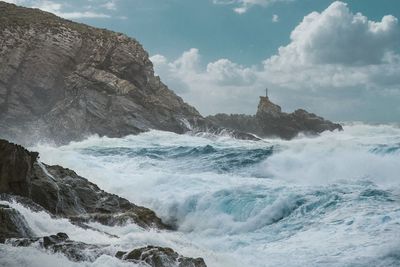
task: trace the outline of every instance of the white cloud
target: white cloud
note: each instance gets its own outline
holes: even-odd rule
[[[6,0],[5,2],[11,3],[28,7],[37,8],[54,14],[61,17],[68,19],[93,18],[111,18],[111,15],[103,12],[99,12],[97,8],[92,5],[87,5],[82,8],[80,5],[80,11],[70,10],[66,10],[71,8],[71,5],[63,2],[62,3],[54,1],[48,0]],[[116,6],[115,1],[109,1],[99,6],[108,10],[115,10]],[[91,2],[90,0],[87,2]]]
[[[202,67],[200,55],[198,49],[191,48],[176,59],[170,61],[165,57],[161,55],[155,55],[150,58],[154,65],[156,72],[169,87],[174,90],[182,96],[189,102],[200,108],[203,113],[213,113],[221,111],[221,104],[232,103],[232,113],[235,109],[235,105],[240,99],[240,94],[244,93],[243,86],[250,86],[254,84],[256,80],[256,70],[251,68],[247,68],[226,59],[222,59],[209,63]],[[242,98],[244,104],[247,98]]]
[[[279,16],[276,14],[275,13],[272,17],[272,22],[275,23],[279,22]]]
[[[274,3],[280,2],[284,2],[295,1],[293,0],[213,0],[213,4],[228,5],[232,6],[231,5],[235,6],[233,9],[235,13],[241,14],[245,13],[253,6],[259,5],[260,6],[266,7]]]
[[[398,69],[400,60],[394,49],[400,45],[400,30],[397,18],[390,16],[384,16],[381,21],[375,22],[358,13],[352,14],[345,3],[337,1],[331,4],[327,9],[320,13],[314,12],[304,17],[303,21],[293,30],[290,37],[291,41],[288,45],[279,48],[278,54],[264,61],[264,73],[276,82],[284,84],[288,87],[299,87],[299,83],[306,84],[310,87],[319,88],[327,87],[360,86],[370,87],[380,85],[376,82],[378,77],[383,75],[388,79],[393,79],[388,76],[393,68]]]
[[[400,57],[398,53],[400,28],[396,18],[392,16],[384,16],[381,21],[372,21],[359,13],[353,14],[344,2],[334,2],[321,13],[314,12],[304,17],[303,21],[292,31],[289,45],[280,47],[277,54],[265,60],[259,65],[246,67],[226,59],[222,59],[202,65],[198,49],[192,49],[183,53],[181,57],[171,61],[160,55],[152,57],[157,72],[172,89],[176,89],[183,98],[197,107],[205,114],[221,112],[236,112],[253,113],[258,101],[257,96],[263,93],[265,87],[271,88],[273,97],[290,109],[305,106],[316,112],[335,117],[345,113],[347,117],[360,118],[367,113],[362,109],[368,110],[377,105],[376,100],[380,98],[383,104],[400,98]],[[385,117],[385,105],[381,109],[381,119]]]
[[[367,20],[368,18],[359,13],[352,14],[345,3],[341,2],[334,2],[325,10],[322,13],[314,12],[304,17],[303,21],[293,30],[290,37],[292,42],[284,47],[279,48],[279,55],[270,60],[273,65],[284,65],[295,62],[306,65],[309,64],[336,64],[353,65],[378,64],[384,61],[390,60],[390,54],[399,44],[399,30],[397,18],[390,15],[383,17],[381,21],[376,22]]]
[[[255,69],[249,68],[244,67],[235,63],[234,63],[227,59],[220,59],[214,62],[208,63],[205,75],[208,75],[211,80],[223,86],[226,85],[239,85],[239,86],[252,84],[256,78],[255,73]]]
[[[103,4],[101,6],[109,10],[115,10],[117,9],[116,2],[114,1],[109,1],[107,2],[106,2]]]

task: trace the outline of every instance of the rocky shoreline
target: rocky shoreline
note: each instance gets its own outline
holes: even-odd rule
[[[156,229],[160,231],[167,231],[173,229],[165,223],[150,209],[138,206],[119,196],[105,192],[86,179],[77,175],[74,171],[58,166],[49,166],[40,162],[38,153],[29,151],[19,145],[0,139],[0,200],[7,201],[15,201],[35,211],[44,211],[55,217],[69,219],[73,224],[87,229],[91,227],[86,223],[95,222],[108,226],[123,225],[133,223],[145,229]],[[70,240],[67,233],[56,233],[50,236],[37,237],[22,214],[8,205],[1,204],[0,209],[0,242],[14,246],[38,246],[43,249],[56,253],[61,253],[73,261],[93,261],[98,257],[109,252],[104,249],[105,245],[89,244]],[[201,267],[206,266],[203,259],[183,257],[171,249],[153,246],[134,248],[129,252],[117,252],[114,256],[122,260],[138,263],[145,262],[151,266],[164,267],[178,266],[183,267]]]
[[[281,108],[262,96],[255,116],[219,114],[205,118],[192,106],[186,103],[163,83],[155,74],[148,54],[138,41],[123,34],[92,27],[60,18],[50,13],[0,2],[0,137],[19,144],[28,145],[42,141],[60,144],[81,140],[93,134],[111,137],[121,137],[132,134],[137,134],[153,129],[174,132],[178,134],[204,132],[220,135],[227,134],[237,139],[257,140],[261,137],[274,136],[287,139],[295,138],[299,133],[317,134],[327,130],[342,130],[341,126],[302,110],[289,114],[282,112]],[[78,227],[95,230],[88,224],[94,222],[111,227],[134,224],[146,230],[173,231],[175,226],[166,224],[150,209],[136,205],[121,197],[106,192],[71,170],[60,166],[50,166],[40,162],[38,153],[29,151],[19,145],[0,139],[0,200],[4,203],[17,202],[32,210],[45,212],[56,218],[65,218]],[[48,236],[36,236],[23,215],[7,204],[0,204],[0,242],[12,246],[31,246],[55,253],[61,253],[72,261],[93,261],[102,255],[108,255],[126,261],[160,267],[206,267],[204,259],[184,257],[171,249],[155,246],[134,247],[129,251],[119,251],[113,254],[102,245],[85,243],[71,240],[67,233],[54,233]]]

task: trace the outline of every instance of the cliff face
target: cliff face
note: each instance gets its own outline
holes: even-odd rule
[[[299,109],[292,113],[285,113],[281,111],[281,107],[273,103],[266,97],[260,97],[260,100],[256,114],[252,116],[240,114],[233,114],[229,115],[225,114],[218,114],[214,116],[208,116],[206,119],[213,123],[226,128],[255,134],[261,137],[278,137],[286,139],[292,139],[300,133],[310,134],[314,135],[324,131],[343,130],[340,124],[333,123],[305,110]]]
[[[61,19],[51,14],[38,10],[25,8],[0,2],[0,135],[23,142],[23,137],[30,141],[36,141],[44,138],[62,142],[79,139],[91,134],[95,134],[117,137],[141,132],[151,128],[171,131],[179,133],[185,132],[187,128],[181,120],[194,121],[202,118],[195,108],[187,104],[164,85],[154,73],[152,64],[146,52],[138,42],[122,34],[95,28]]]

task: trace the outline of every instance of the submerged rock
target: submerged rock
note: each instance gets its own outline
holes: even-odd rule
[[[149,246],[136,249],[129,252],[125,252],[121,251],[117,252],[116,257],[127,261],[131,261],[137,263],[146,262],[149,266],[156,267],[206,267],[205,261],[201,258],[192,258],[184,257],[180,255],[176,252],[170,248],[159,247],[153,246]]]
[[[226,128],[243,132],[248,132],[256,135],[260,137],[278,137],[286,139],[291,139],[295,137],[300,133],[314,135],[324,131],[343,130],[341,125],[324,119],[312,113],[310,113],[302,109],[299,109],[292,113],[286,113],[281,111],[281,107],[271,102],[268,97],[260,97],[260,101],[257,110],[256,115],[230,114],[219,114],[212,116],[208,116],[206,119],[212,123]]]
[[[6,193],[26,197],[42,207],[54,215],[67,217],[76,222],[81,222],[96,221],[108,225],[120,225],[129,222],[135,223],[142,227],[147,228],[152,227],[160,229],[168,229],[169,227],[162,222],[152,210],[135,205],[127,200],[116,195],[108,193],[102,190],[96,185],[90,182],[86,179],[78,175],[74,171],[58,166],[48,166],[38,161],[38,154],[27,150],[22,147],[0,139],[0,193]]]

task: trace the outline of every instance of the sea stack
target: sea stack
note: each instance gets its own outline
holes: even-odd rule
[[[295,137],[300,133],[308,135],[314,135],[326,131],[343,130],[341,125],[330,121],[301,109],[296,110],[292,113],[287,113],[283,112],[280,106],[272,102],[267,95],[265,96],[260,96],[260,99],[257,110],[255,115],[233,114],[219,114],[212,116],[208,116],[207,120],[219,126],[238,131],[246,132],[254,134],[260,137],[277,137],[285,139],[291,139]]]

